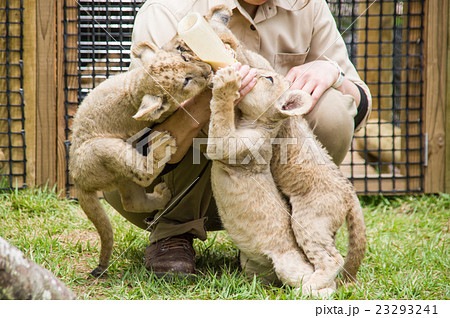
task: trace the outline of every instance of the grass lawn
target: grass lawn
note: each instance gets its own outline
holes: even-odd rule
[[[88,273],[96,266],[99,253],[99,243],[97,232],[76,203],[57,199],[57,195],[49,190],[28,190],[0,193],[0,235],[24,252],[26,256],[41,266],[50,270],[78,295],[79,299],[297,299],[302,298],[290,287],[278,288],[264,285],[257,279],[249,280],[242,275],[239,266],[237,250],[224,232],[210,232],[206,242],[196,240],[195,245],[199,275],[197,281],[176,280],[170,283],[155,278],[146,271],[142,264],[143,252],[147,244],[148,234],[125,221],[119,214],[108,208],[115,232],[115,246],[108,277],[97,280],[89,277]],[[368,249],[359,273],[359,284],[339,288],[333,299],[450,299],[450,240],[449,235],[450,195],[443,194],[438,196],[360,197],[365,214],[368,239]],[[344,227],[339,233],[338,246],[345,253],[346,231]]]

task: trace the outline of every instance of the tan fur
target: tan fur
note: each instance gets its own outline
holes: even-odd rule
[[[74,118],[69,168],[75,184],[80,204],[86,214],[96,227],[101,238],[101,249],[99,266],[91,273],[95,276],[100,275],[107,269],[113,246],[113,231],[109,220],[97,197],[97,191],[119,189],[123,205],[127,211],[134,212],[163,209],[172,196],[164,183],[155,186],[153,193],[146,193],[144,187],[149,186],[163,168],[169,156],[176,151],[175,141],[168,133],[154,132],[150,135],[152,142],[148,156],[141,155],[133,145],[126,141],[145,128],[162,121],[178,108],[179,103],[200,93],[208,85],[211,69],[205,62],[185,58],[178,53],[171,53],[158,49],[150,43],[142,42],[133,47],[132,52],[134,58],[139,59],[138,67],[130,71],[110,78],[99,85],[84,99]]]
[[[399,164],[401,161],[401,129],[390,122],[383,120],[373,119],[369,119],[365,128],[356,133],[355,136],[359,136],[361,138],[355,138],[355,149],[359,150],[357,153],[361,158],[371,163],[384,163],[380,166],[381,170],[380,173],[392,173],[397,168],[391,163]]]
[[[319,290],[333,285],[334,279],[342,268],[343,260],[335,245],[335,234],[346,219],[349,230],[349,245],[343,273],[345,280],[354,280],[364,254],[366,242],[364,221],[361,207],[352,185],[342,174],[312,133],[306,121],[301,116],[279,122],[283,124],[278,134],[272,135],[281,138],[294,138],[297,144],[288,146],[287,159],[279,146],[274,146],[271,170],[277,185],[289,199],[292,207],[292,222],[286,225],[287,218],[281,215],[274,205],[281,206],[286,209],[273,187],[271,179],[267,174],[258,182],[271,194],[254,193],[255,182],[251,183],[252,176],[249,167],[241,168],[241,173],[227,174],[234,177],[235,183],[225,182],[221,187],[218,181],[218,164],[214,162],[212,179],[216,179],[214,194],[220,196],[222,210],[221,215],[228,214],[228,218],[232,222],[224,222],[225,228],[230,232],[236,232],[233,237],[251,236],[251,241],[245,244],[236,244],[245,246],[244,258],[256,262],[263,262],[249,251],[263,251],[267,256],[267,252],[277,248],[282,252],[286,245],[292,249],[292,243],[287,239],[281,243],[279,239],[292,230],[296,240],[297,250],[303,249],[308,259],[315,266],[312,276],[301,261],[298,266],[304,271],[303,282],[303,291]],[[238,60],[251,66],[267,65],[267,61],[257,54],[246,49],[232,36],[230,30],[223,24],[232,12],[222,7],[213,8],[209,21],[222,38],[231,43],[230,47],[236,49],[236,55]],[[257,86],[237,107],[241,109],[251,105],[252,111],[264,111],[278,95],[266,86],[261,89]],[[276,273],[281,280],[291,285],[298,286],[299,280],[288,278],[276,270],[280,263],[272,258]],[[297,264],[295,260],[287,258],[283,260],[295,268]],[[258,230],[248,232],[259,222],[253,220],[255,212],[261,223],[255,226]],[[259,120],[271,118],[269,112],[264,112]],[[238,125],[245,127],[247,123],[238,121]],[[228,125],[224,116],[221,126]],[[257,128],[260,136],[265,133]],[[243,174],[248,182],[242,182]],[[214,124],[210,124],[210,135]],[[231,196],[226,199],[223,192]],[[227,121],[234,120],[228,115]],[[227,175],[221,172],[222,179]],[[242,197],[241,202],[235,197]],[[251,196],[260,197],[254,200]],[[213,116],[215,111],[212,103]],[[266,159],[271,159],[268,153]]]
[[[363,258],[366,244],[365,227],[361,206],[351,183],[344,176],[318,141],[303,118],[297,118],[287,121],[279,131],[278,138],[294,138],[295,144],[287,145],[286,161],[281,158],[280,145],[274,145],[274,154],[271,165],[272,173],[277,184],[281,190],[289,199],[292,209],[292,220],[291,225],[298,244],[302,248],[309,260],[314,266],[314,273],[306,284],[307,288],[319,289],[329,285],[341,270],[343,264],[343,275],[345,280],[355,280],[357,271]],[[345,219],[349,230],[349,241],[348,252],[345,263],[335,244],[336,233],[343,223]]]
[[[265,274],[273,277],[272,267],[277,277],[285,284],[300,287],[312,275],[313,269],[296,243],[290,224],[289,208],[277,189],[270,171],[270,162],[272,155],[271,139],[276,136],[281,125],[288,116],[299,115],[311,105],[311,97],[300,91],[288,90],[289,84],[282,76],[269,71],[259,70],[259,78],[255,87],[237,106],[239,110],[235,118],[234,104],[240,84],[240,76],[233,68],[229,67],[218,71],[213,79],[213,97],[211,101],[211,117],[209,129],[208,155],[213,161],[211,173],[211,182],[219,213],[225,229],[241,252],[241,260],[247,273],[264,268],[268,270]],[[323,292],[328,293],[331,288],[324,288]]]

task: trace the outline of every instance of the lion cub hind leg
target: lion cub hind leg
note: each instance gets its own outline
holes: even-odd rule
[[[310,277],[313,272],[311,265],[307,261],[299,250],[295,249],[289,249],[291,250],[283,251],[275,250],[271,252],[269,256],[272,260],[275,271],[280,280],[285,284],[295,287],[299,287],[303,285],[308,281]]]
[[[124,181],[117,185],[117,187],[120,193],[122,203],[125,210],[129,212],[151,212],[151,211],[164,209],[165,207],[172,197],[169,189],[165,183],[160,183],[156,185],[152,193],[146,193],[146,189],[142,187],[133,182],[129,181]]]
[[[335,282],[333,282],[329,287],[316,290],[309,287],[304,286],[303,288],[299,288],[296,290],[301,291],[302,295],[310,295],[314,298],[325,299],[332,299],[332,296],[335,292],[337,287]]]
[[[303,207],[298,207],[298,202],[296,203],[291,201],[292,205],[293,217],[291,225],[298,244],[302,248],[308,259],[314,265],[314,272],[303,287],[305,291],[310,289],[315,290],[326,288],[332,284],[335,278],[342,269],[344,263],[344,259],[336,248],[334,239],[335,235],[332,230],[333,225],[329,223],[334,221],[326,218],[317,218],[316,214]],[[295,214],[295,210],[302,213]]]
[[[281,285],[280,281],[276,275],[271,260],[265,257],[264,259],[259,258],[257,262],[255,259],[249,258],[241,249],[240,254],[240,261],[241,267],[245,275],[250,278],[255,275],[262,280],[263,283],[268,284],[277,285]]]
[[[131,180],[141,186],[145,187],[150,185],[163,169],[165,164],[176,150],[175,141],[168,133],[160,132],[156,132],[150,136],[152,137],[151,142],[147,156],[142,155],[130,144],[118,138],[96,138],[79,148],[87,148],[86,152],[90,154],[94,153],[96,155],[85,156],[83,162],[85,167],[91,167],[90,170],[99,170],[104,171],[106,169],[109,176],[115,180],[119,178]],[[100,175],[98,179],[106,182],[97,189],[100,190],[107,186],[112,186],[111,181],[107,181]],[[92,182],[88,177],[82,184]]]

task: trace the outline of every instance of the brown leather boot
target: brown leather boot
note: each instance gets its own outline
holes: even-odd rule
[[[184,234],[177,236],[169,237],[151,244],[145,250],[144,264],[147,270],[151,271],[159,278],[170,278],[177,275],[180,277],[193,276],[196,270],[195,265],[195,252],[192,245],[193,241],[193,235],[189,234]]]

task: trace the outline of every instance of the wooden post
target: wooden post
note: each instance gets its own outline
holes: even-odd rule
[[[56,76],[56,1],[50,0],[41,0],[36,2],[37,57],[36,64],[36,87],[37,85],[36,112],[37,120],[36,125],[38,137],[37,139],[36,160],[36,182],[38,185],[48,183],[53,186],[56,182],[57,176],[56,170],[57,164],[57,143],[56,126],[57,118],[56,91],[57,87]]]
[[[26,181],[27,185],[32,187],[36,185],[36,156],[37,140],[38,136],[36,128],[36,63],[36,33],[36,2],[33,0],[24,0],[24,38],[23,42],[24,50],[23,56],[24,74],[24,90],[25,112],[25,134],[26,146],[27,166],[26,164],[27,172]]]
[[[27,153],[27,184],[31,186],[47,184],[53,186],[57,181],[57,167],[58,163],[57,152],[57,60],[56,34],[57,4],[61,1],[43,0],[38,1],[28,0],[23,0],[24,8],[24,85],[25,107],[25,122]]]
[[[57,114],[56,118],[57,150],[56,148],[57,164],[56,171],[57,177],[57,190],[64,190],[67,181],[66,174],[67,165],[65,143],[66,136],[65,135],[65,95],[64,90],[65,86],[64,81],[64,74],[65,70],[64,63],[64,18],[64,1],[58,1],[56,10],[57,14],[57,22],[56,27],[57,39],[57,47],[56,51],[57,55],[57,69],[56,67],[57,75]]]
[[[445,187],[444,191],[447,193],[450,193],[450,64],[448,60],[450,57],[450,32],[447,37],[447,64],[446,93],[447,91],[445,106],[446,111],[445,112],[446,124],[445,122],[446,131],[446,135],[445,158]],[[447,30],[450,30],[450,5],[447,5],[448,8],[447,15]],[[448,4],[448,0],[447,0],[447,4]]]
[[[449,11],[449,1],[428,0],[426,4],[425,65],[425,131],[428,135],[428,164],[425,170],[425,180],[424,185],[426,193],[435,193],[445,191],[445,187],[446,147],[446,103],[448,79],[447,78],[448,52],[449,19],[448,15]]]
[[[72,63],[65,66],[64,41],[69,42],[69,46],[74,48],[67,53],[76,55],[71,59],[77,62],[77,27],[76,22],[69,25],[68,36],[64,39],[64,1],[41,0],[37,2],[33,0],[23,0],[26,14],[24,20],[24,78],[27,156],[27,184],[31,186],[48,183],[52,186],[56,184],[58,190],[63,190],[67,184],[66,172],[67,166],[65,142],[66,138],[65,123],[65,89],[66,85],[64,74],[68,72],[75,76],[69,77],[69,81],[76,81],[77,64]],[[69,9],[65,12],[69,20],[76,21],[78,12],[76,0],[67,0]],[[68,94],[72,101],[76,103],[77,94],[75,90]]]

